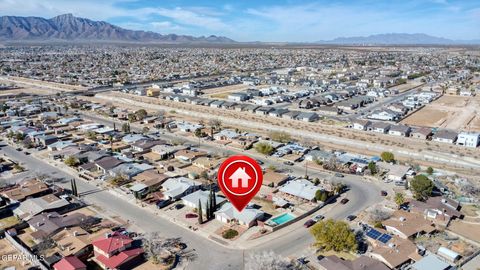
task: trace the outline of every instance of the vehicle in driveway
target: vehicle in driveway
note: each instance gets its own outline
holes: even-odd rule
[[[352,221],[356,219],[356,216],[354,215],[350,215],[346,217],[346,220],[351,222]]]
[[[310,219],[308,220],[304,223],[304,227],[307,228],[311,227],[312,226],[316,223],[314,220]]]
[[[316,222],[323,220],[325,217],[322,215],[317,215],[311,219]]]
[[[349,202],[349,199],[345,198],[340,201],[341,204],[345,204]]]

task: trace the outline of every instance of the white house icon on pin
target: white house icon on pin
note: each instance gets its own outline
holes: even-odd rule
[[[239,168],[227,179],[230,179],[232,182],[232,187],[237,187],[239,186],[239,182],[241,179],[241,187],[243,188],[247,188],[248,186],[248,180],[250,180],[252,178],[246,173],[245,168],[244,166],[243,168]]]

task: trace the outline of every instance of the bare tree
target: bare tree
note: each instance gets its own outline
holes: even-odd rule
[[[245,268],[247,270],[288,270],[299,269],[292,262],[284,257],[280,256],[276,254],[272,251],[265,251],[260,253],[251,253],[249,257],[247,258]]]
[[[196,258],[196,254],[191,251],[185,250],[186,246],[184,243],[182,243],[180,238],[167,238],[163,237],[157,232],[152,232],[144,235],[142,239],[144,249],[146,257],[150,260],[155,264],[163,263],[167,263],[177,256],[181,259],[192,260]]]
[[[375,208],[369,212],[369,217],[372,221],[376,222],[380,222],[385,220],[391,217],[391,214],[388,212],[378,208]]]

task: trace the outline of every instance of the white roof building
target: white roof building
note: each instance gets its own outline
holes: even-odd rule
[[[314,185],[313,183],[305,179],[297,179],[299,180],[295,180],[289,181],[283,186],[279,189],[282,192],[305,200],[312,201],[315,199],[315,195],[318,190],[322,190],[322,188]]]

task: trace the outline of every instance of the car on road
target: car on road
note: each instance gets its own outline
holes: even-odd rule
[[[297,259],[297,262],[302,265],[305,265],[309,262],[305,257],[301,257]]]
[[[311,227],[312,226],[316,223],[314,220],[310,219],[308,220],[304,223],[304,227],[307,228]]]
[[[354,215],[350,215],[346,217],[346,220],[351,222],[351,221],[355,220],[357,216]]]
[[[26,151],[22,152],[26,155],[30,155],[30,152]]]
[[[341,204],[345,204],[349,202],[349,199],[345,198],[340,201]]]
[[[322,215],[317,215],[311,219],[316,222],[317,222],[324,219],[325,217]]]
[[[256,161],[259,165],[263,165],[264,163],[264,162],[258,159],[256,159]]]
[[[318,255],[317,258],[318,261],[320,261],[326,257],[322,255]]]
[[[24,149],[20,148],[16,148],[16,151],[22,151]]]
[[[294,164],[294,163],[290,161],[286,161],[282,163],[286,165],[293,166]]]
[[[333,176],[337,177],[342,178],[345,176],[343,174],[339,173],[335,173],[336,174]]]
[[[379,193],[381,193],[381,196],[387,196],[388,194],[388,192],[384,190],[383,190]]]

